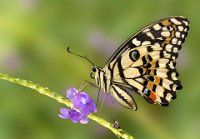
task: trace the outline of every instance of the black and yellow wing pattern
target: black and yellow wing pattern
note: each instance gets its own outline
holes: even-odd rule
[[[136,110],[137,108],[135,101],[131,94],[132,92],[136,92],[145,98],[149,102],[153,104],[157,103],[161,105],[165,106],[169,105],[170,101],[176,98],[176,91],[182,89],[181,83],[178,79],[178,73],[176,69],[176,60],[178,56],[178,53],[181,48],[182,43],[185,41],[185,38],[189,29],[189,21],[184,17],[179,16],[175,17],[169,17],[162,19],[147,26],[127,40],[122,46],[118,48],[116,52],[111,57],[108,61],[106,65],[103,69],[107,72],[107,80],[109,80],[109,91],[118,102],[124,106],[132,109]]]

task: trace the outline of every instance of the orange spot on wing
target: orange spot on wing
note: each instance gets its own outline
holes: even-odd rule
[[[147,70],[146,68],[142,68],[143,70],[143,74],[145,74]]]
[[[155,102],[155,101],[157,98],[155,92],[150,92],[150,94],[149,98]]]
[[[172,37],[167,37],[165,41],[165,43],[169,44],[168,43],[170,42],[171,38]]]
[[[173,37],[174,39],[175,33],[173,30],[171,33],[171,36],[167,37],[163,43],[162,42],[162,47],[166,45],[167,43],[168,45]]]
[[[153,82],[148,82],[147,88],[150,90],[152,90],[153,84]]]
[[[175,31],[172,31],[171,34],[171,36],[169,37],[173,38],[175,33]]]
[[[158,77],[156,77],[154,82],[157,84],[161,83],[160,82],[160,78]]]
[[[169,26],[171,24],[168,20],[164,20],[163,22],[162,20],[162,24],[165,26]]]
[[[152,61],[151,64],[151,68],[153,68],[154,69],[156,65],[156,61]]]
[[[154,70],[155,69],[151,68],[147,70],[148,74],[151,74],[149,75],[154,76]]]

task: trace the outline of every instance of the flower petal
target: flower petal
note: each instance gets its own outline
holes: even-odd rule
[[[74,88],[71,88],[67,90],[66,97],[70,99],[71,100],[73,105],[72,109],[60,108],[60,114],[58,116],[63,119],[70,119],[72,122],[77,123],[79,122],[83,124],[87,124],[89,121],[90,120],[86,117],[92,112],[97,112],[97,109],[95,104],[91,97],[86,93],[84,92],[78,92],[78,90]],[[74,109],[77,109],[81,112],[79,112]]]
[[[72,100],[74,97],[74,95],[75,97],[77,93],[78,95],[78,90],[75,88],[69,88],[67,91],[66,96],[65,97],[70,99],[72,102]]]
[[[69,118],[72,122],[76,123],[80,121],[82,119],[81,115],[82,114],[73,109],[69,109]]]
[[[82,113],[86,115],[87,115],[92,112],[96,112],[97,111],[96,106],[94,102],[91,97],[87,94],[83,92],[81,92],[75,96],[74,97],[72,100],[72,101],[74,108],[79,109],[81,112]]]
[[[80,121],[81,124],[86,124],[90,121],[89,120],[86,116],[86,118],[84,118],[81,120]]]
[[[58,116],[63,119],[65,119],[69,118],[69,110],[65,108],[60,108],[60,114]]]

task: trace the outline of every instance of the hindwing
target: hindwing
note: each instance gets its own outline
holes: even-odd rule
[[[184,17],[169,17],[160,20],[146,27],[132,37],[120,47],[117,50],[114,54],[109,60],[104,69],[110,70],[112,74],[110,78],[111,82],[111,93],[118,102],[124,106],[132,109],[136,109],[136,105],[131,93],[134,92],[138,93],[142,96],[149,102],[154,104],[157,103],[163,105],[168,105],[171,100],[176,98],[176,91],[182,89],[181,82],[177,79],[178,75],[176,68],[176,60],[178,56],[178,53],[181,48],[181,44],[185,41],[189,27],[189,21]]]

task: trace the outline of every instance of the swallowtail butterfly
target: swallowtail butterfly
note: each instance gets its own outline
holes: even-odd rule
[[[135,101],[132,95],[135,91],[137,93],[147,100],[150,104],[159,104],[163,106],[168,106],[171,100],[175,99],[177,90],[183,89],[181,83],[178,79],[178,73],[176,69],[176,60],[178,56],[178,53],[181,48],[181,44],[185,41],[189,27],[189,22],[187,18],[179,16],[175,16],[173,17],[168,17],[155,22],[145,27],[140,31],[128,39],[125,43],[120,46],[110,58],[104,68],[99,67],[95,66],[92,67],[92,72],[96,81],[96,85],[105,92],[109,93],[122,105],[130,109],[136,110],[137,106]]]

